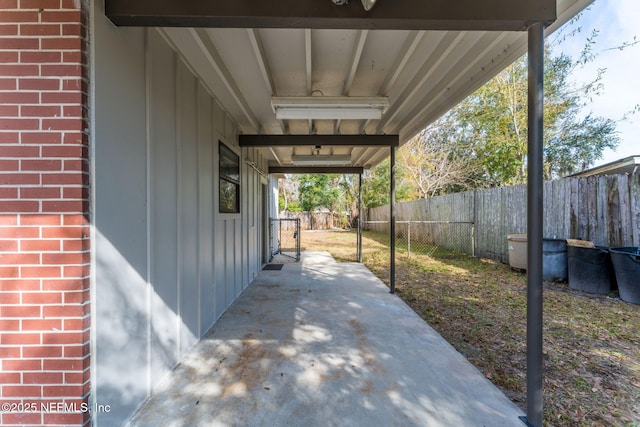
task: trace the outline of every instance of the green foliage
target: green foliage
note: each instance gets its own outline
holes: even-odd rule
[[[298,188],[300,204],[302,210],[312,212],[317,209],[322,208],[326,208],[332,212],[336,211],[340,207],[342,199],[342,193],[339,185],[340,175],[328,174],[305,174],[298,177],[299,186]]]
[[[471,158],[479,162],[482,169],[484,185],[508,185],[526,182],[528,101],[527,92],[527,57],[523,56],[463,102],[450,113],[458,127],[457,136],[459,142],[472,148],[473,154]],[[576,88],[571,79],[571,73],[579,64],[564,54],[554,55],[547,49],[545,60],[544,158],[545,164],[545,178],[550,179],[573,173],[588,167],[601,157],[605,148],[615,148],[619,142],[613,120],[582,113],[589,97],[602,89],[598,84],[599,76],[583,88]],[[579,61],[589,60],[583,56]]]
[[[365,172],[363,183],[363,203],[365,207],[369,208],[386,205],[390,203],[390,160],[387,158],[377,166]],[[403,167],[398,162],[396,165],[396,201],[401,202],[415,199],[415,193],[406,181]]]

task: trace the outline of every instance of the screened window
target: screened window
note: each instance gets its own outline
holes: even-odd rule
[[[220,173],[219,184],[219,213],[240,213],[240,171],[239,156],[221,142],[219,143],[219,169]]]

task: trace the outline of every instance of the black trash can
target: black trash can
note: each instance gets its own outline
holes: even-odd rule
[[[568,245],[568,280],[570,288],[580,291],[598,294],[608,294],[615,286],[615,277],[608,248],[599,246],[594,248]]]
[[[640,247],[621,247],[619,248],[611,248],[610,251],[621,300],[635,304],[640,304]]]
[[[558,282],[567,280],[567,247],[566,240],[543,238],[543,280],[548,281],[554,281]]]

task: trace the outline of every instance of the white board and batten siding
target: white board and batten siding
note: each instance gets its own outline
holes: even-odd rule
[[[93,2],[91,45],[92,119],[92,218],[94,238],[92,284],[92,346],[93,396],[96,404],[111,405],[111,412],[96,414],[96,425],[121,425],[136,411],[158,384],[209,329],[259,272],[262,266],[263,196],[268,181],[246,162],[253,162],[260,170],[267,170],[266,161],[254,150],[238,148],[238,126],[216,99],[156,29],[116,28],[106,20],[98,2]],[[239,214],[220,214],[218,205],[219,151],[220,141],[240,156],[241,206]]]

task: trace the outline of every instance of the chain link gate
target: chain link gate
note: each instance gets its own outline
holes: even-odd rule
[[[301,230],[299,218],[277,219],[270,219],[270,258],[269,262],[296,262],[300,260],[301,248]]]

